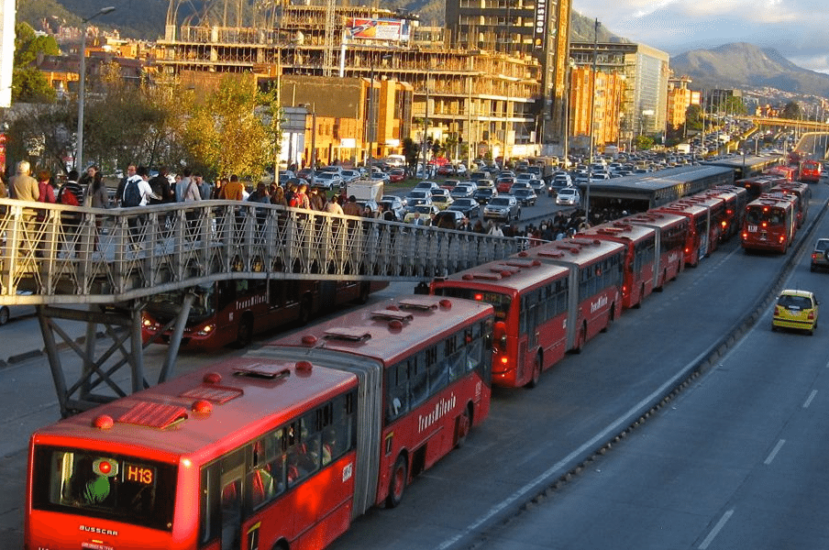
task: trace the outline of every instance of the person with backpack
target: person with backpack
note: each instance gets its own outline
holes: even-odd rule
[[[151,199],[159,199],[161,198],[154,194],[151,187],[148,182],[148,169],[144,166],[139,166],[136,171],[136,174],[128,179],[125,184],[122,198],[121,199],[121,206],[128,208],[148,205]],[[146,219],[146,215],[142,214],[128,217],[128,225],[130,229],[130,236],[133,248],[137,251],[140,247],[142,239],[141,235]]]
[[[58,193],[57,202],[66,206],[70,206],[74,209],[84,204],[84,194],[83,189],[78,181],[78,172],[75,170],[71,170],[68,175],[68,179],[61,187]],[[73,212],[69,211],[61,213],[61,220],[67,246],[67,251],[71,256],[73,249],[75,253],[80,252],[80,243],[78,238],[80,226],[83,218],[83,214],[79,212]],[[94,185],[95,178],[93,174],[90,185]],[[97,179],[101,180],[100,175]]]

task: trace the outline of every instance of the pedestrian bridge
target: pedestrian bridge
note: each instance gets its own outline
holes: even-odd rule
[[[522,242],[514,239],[268,205],[230,201],[206,201],[121,209],[100,209],[0,199],[0,305],[35,304],[61,412],[66,416],[152,385],[145,372],[141,325],[143,307],[153,294],[196,286],[224,279],[305,279],[410,281],[419,282],[511,255],[521,249]],[[171,378],[193,296],[189,292],[180,307],[158,382]],[[82,343],[73,341],[61,326],[62,321],[86,322],[86,337]],[[74,351],[82,360],[81,372],[62,364],[61,346]],[[124,367],[130,370],[129,383],[115,375]]]
[[[0,204],[0,239],[4,239],[0,259],[0,304],[109,304],[143,298],[159,292],[191,287],[216,280],[244,278],[421,281],[507,256],[519,250],[520,243],[513,239],[349,216],[343,217],[320,212],[233,201],[214,201],[117,209],[84,208],[1,199]]]

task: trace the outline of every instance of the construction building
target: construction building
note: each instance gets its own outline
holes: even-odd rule
[[[511,55],[536,58],[541,65],[541,95],[537,109],[539,130],[545,144],[561,146],[565,142],[566,122],[566,95],[571,8],[572,0],[521,0],[515,1],[491,0],[446,0],[446,24],[449,34],[449,44],[460,48],[501,52]],[[548,153],[559,152],[552,148]]]
[[[419,32],[417,20],[390,11],[367,7],[320,5],[281,5],[279,10],[257,11],[248,5],[243,14],[234,14],[227,6],[239,6],[235,1],[227,5],[219,26],[215,18],[199,22],[195,17],[180,26],[174,25],[180,0],[171,0],[165,39],[159,42],[157,62],[162,77],[176,78],[195,73],[236,73],[250,71],[264,78],[282,79],[283,85],[292,77],[301,77],[304,83],[320,78],[320,87],[313,92],[314,101],[303,99],[302,104],[312,103],[318,121],[326,117],[338,119],[340,129],[350,117],[352,127],[363,129],[349,157],[360,163],[369,158],[399,152],[400,141],[407,137],[422,143],[425,137],[467,143],[469,155],[524,156],[537,153],[535,105],[540,92],[541,66],[533,57],[518,57],[496,52],[466,50],[447,46],[440,31]],[[332,134],[332,144],[316,146],[320,160],[341,159],[345,148]],[[357,79],[364,84],[349,89],[362,96],[342,98],[331,84],[337,79]],[[342,101],[355,107],[348,117],[341,117],[342,109],[333,106]],[[296,106],[283,89],[282,106]]]

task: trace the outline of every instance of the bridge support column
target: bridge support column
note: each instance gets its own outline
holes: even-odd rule
[[[67,417],[150,386],[145,378],[141,332],[141,315],[144,303],[136,299],[126,308],[98,309],[96,305],[85,310],[46,306],[38,306],[38,318],[62,416]],[[62,321],[87,323],[85,342],[79,343],[72,339],[61,326]],[[73,350],[81,360],[79,370],[76,361],[62,362],[61,351]],[[129,381],[115,374],[127,363],[130,367]],[[99,339],[98,325],[103,325],[105,339]],[[110,342],[106,349],[99,349],[98,343]]]

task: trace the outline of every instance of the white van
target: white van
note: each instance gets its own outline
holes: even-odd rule
[[[388,155],[385,159],[386,164],[392,167],[397,168],[406,166],[406,160],[404,155]]]

